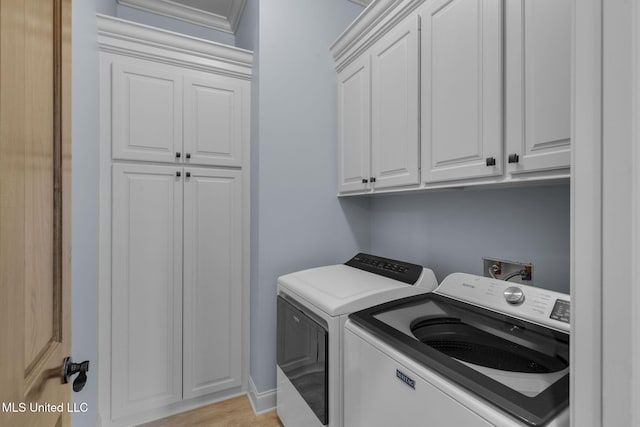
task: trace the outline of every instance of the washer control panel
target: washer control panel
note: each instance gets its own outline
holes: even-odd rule
[[[570,324],[570,301],[560,299],[556,299],[555,303],[551,312],[550,318],[556,320]]]
[[[522,284],[515,287],[512,283],[496,279],[461,273],[453,273],[446,277],[434,292],[446,296],[465,302],[546,326],[565,332],[569,332],[570,324],[570,296],[549,290]]]

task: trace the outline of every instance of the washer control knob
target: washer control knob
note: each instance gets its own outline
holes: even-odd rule
[[[510,304],[515,305],[519,305],[523,303],[525,299],[524,292],[519,288],[514,286],[506,289],[503,294],[506,300]]]

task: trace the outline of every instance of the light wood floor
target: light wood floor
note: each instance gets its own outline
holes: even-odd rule
[[[255,416],[247,396],[242,396],[231,399],[201,408],[142,425],[145,427],[181,427],[185,426],[238,427],[282,427],[275,411],[259,416]]]

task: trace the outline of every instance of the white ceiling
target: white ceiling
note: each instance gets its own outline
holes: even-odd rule
[[[149,12],[170,17],[217,30],[230,33],[235,33],[239,20],[247,0],[116,0],[120,4]],[[372,0],[349,0],[353,2],[366,7]]]

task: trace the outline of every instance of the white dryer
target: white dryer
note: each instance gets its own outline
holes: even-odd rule
[[[345,425],[352,427],[385,427],[393,424],[408,427],[448,427],[452,426],[481,427],[495,426],[508,427],[532,426],[569,427],[569,356],[570,300],[568,295],[539,288],[461,273],[455,273],[446,277],[438,288],[432,293],[386,303],[352,314],[345,327]]]
[[[285,427],[305,427],[322,426],[339,427],[343,425],[343,363],[344,325],[350,313],[391,300],[429,292],[436,288],[437,283],[434,273],[430,270],[417,265],[360,253],[346,263],[310,269],[282,276],[278,280],[277,317],[277,413]]]

